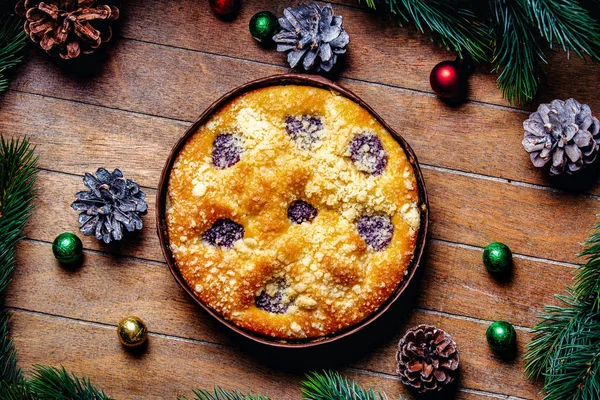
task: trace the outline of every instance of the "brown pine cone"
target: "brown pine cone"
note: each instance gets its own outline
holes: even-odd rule
[[[449,335],[433,326],[420,325],[407,331],[399,343],[396,356],[397,366],[397,372],[404,384],[422,393],[434,391],[439,391],[449,384],[453,382],[456,376],[459,364],[459,354],[456,344]]]
[[[20,0],[16,6],[16,12],[26,19],[24,27],[26,32],[32,41],[36,43],[49,54],[55,56],[57,55],[64,59],[72,59],[77,57],[81,54],[89,54],[95,51],[101,44],[110,40],[112,36],[112,30],[109,23],[119,18],[119,9],[108,0]]]

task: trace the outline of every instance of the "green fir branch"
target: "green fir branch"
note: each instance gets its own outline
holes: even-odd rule
[[[33,398],[37,400],[113,400],[104,394],[104,392],[94,387],[88,378],[80,378],[66,371],[64,367],[59,368],[36,365],[27,386]]]
[[[34,184],[37,170],[36,166],[37,160],[27,139],[6,141],[0,134],[0,300],[3,308],[3,299],[4,293],[10,282],[15,262],[15,245],[21,238],[22,232],[31,212],[33,199],[35,195]],[[5,311],[1,309],[0,314],[0,390],[1,398],[24,398],[19,396],[25,392],[23,375],[21,370],[17,367],[16,351],[9,336],[8,326],[9,316]]]
[[[346,378],[335,372],[325,371],[322,373],[311,373],[307,375],[307,379],[302,384],[302,395],[304,400],[388,400],[387,394],[376,392],[371,388],[364,389],[357,383]]]
[[[585,265],[577,270],[574,279],[574,291],[581,302],[585,304],[589,303],[592,311],[596,312],[600,312],[600,220],[595,226],[592,232],[585,242],[585,248],[578,256],[585,259]]]
[[[506,0],[490,0],[492,26],[495,36],[495,47],[492,62],[495,71],[501,72],[498,78],[498,86],[501,90],[504,97],[511,103],[523,103],[532,99],[537,91],[539,83],[539,76],[542,72],[542,65],[547,63],[543,50],[527,15],[526,10],[517,2]]]
[[[541,322],[533,328],[534,337],[527,347],[525,357],[525,373],[530,378],[544,377],[545,400],[578,399],[587,400],[600,399],[600,310],[598,297],[600,296],[600,220],[586,241],[584,250],[580,255],[586,262],[576,270],[573,288],[567,288],[567,295],[556,295],[562,304],[558,306],[544,306],[544,314],[540,315]]]
[[[8,86],[8,80],[5,74],[7,70],[19,64],[22,60],[22,50],[25,46],[27,37],[23,28],[22,21],[17,17],[10,15],[0,15],[0,92],[3,92]]]
[[[269,398],[260,395],[242,394],[236,391],[227,391],[220,387],[215,387],[212,392],[205,390],[197,390],[193,392],[195,396],[193,400],[270,400]],[[188,397],[181,397],[177,400],[188,400]]]
[[[584,8],[576,1],[554,0],[520,0],[522,7],[526,9],[528,17],[535,22],[540,33],[546,40],[552,48],[556,41],[565,52],[573,51],[581,57],[587,55],[600,62],[600,24],[590,15],[589,11]]]
[[[457,52],[463,58],[467,54],[476,62],[489,62],[489,54],[491,50],[488,29],[482,21],[470,10],[461,6],[458,2],[450,0],[366,0],[367,6],[373,9],[382,8],[397,16],[400,23],[407,22],[414,24],[421,32],[428,34],[432,40],[449,50]]]

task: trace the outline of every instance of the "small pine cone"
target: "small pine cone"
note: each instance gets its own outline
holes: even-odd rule
[[[119,18],[119,9],[109,0],[20,0],[16,6],[16,13],[26,19],[24,27],[25,31],[31,40],[36,43],[51,56],[59,56],[64,59],[71,59],[76,58],[81,54],[89,54],[94,52],[101,44],[110,40],[112,36],[112,31],[110,23]]]
[[[99,240],[109,244],[112,240],[118,241],[122,239],[125,231],[131,232],[142,229],[143,223],[140,216],[147,214],[147,204],[145,200],[145,194],[140,190],[139,186],[135,181],[124,178],[122,172],[117,168],[111,173],[103,168],[99,168],[95,176],[86,172],[83,181],[88,190],[75,193],[76,200],[70,206],[75,210],[80,212],[79,218],[80,230],[84,235],[93,235]]]
[[[532,113],[523,124],[525,131],[522,143],[526,151],[530,153],[530,157],[533,165],[539,168],[547,168],[551,177],[564,174],[574,175],[596,160],[600,144],[600,123],[597,118],[593,117],[589,105],[581,104],[572,98],[566,101],[554,100],[548,104],[541,104],[536,112]]]
[[[349,42],[349,37],[342,25],[342,16],[333,16],[333,9],[329,3],[321,6],[315,3],[305,4],[300,2],[295,10],[291,7],[284,9],[284,16],[278,20],[282,30],[273,37],[273,41],[277,44],[277,51],[288,53],[288,63],[292,69],[301,64],[305,71],[313,70],[317,72],[322,71],[329,72],[336,63],[339,56],[346,53],[346,47]]]
[[[397,371],[403,383],[421,393],[439,391],[455,380],[459,364],[459,353],[456,344],[449,335],[442,330],[429,325],[420,325],[407,331],[399,343],[396,356],[397,366]]]

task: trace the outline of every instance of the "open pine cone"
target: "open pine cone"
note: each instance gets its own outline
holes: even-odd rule
[[[581,104],[572,98],[566,101],[554,100],[548,104],[541,104],[536,112],[532,113],[523,124],[525,131],[522,143],[526,151],[530,153],[530,157],[533,165],[539,168],[549,168],[550,175],[555,176],[565,173],[571,175],[577,173],[595,161],[598,153],[600,141],[600,123],[597,118],[593,117],[589,105]]]
[[[70,206],[75,210],[80,212],[79,218],[80,230],[84,235],[95,235],[96,239],[108,243],[114,240],[121,240],[125,230],[131,232],[142,229],[143,223],[140,216],[147,214],[147,205],[144,194],[135,181],[124,178],[122,172],[117,168],[111,173],[103,168],[99,168],[95,176],[86,172],[83,181],[86,187],[91,190],[75,193],[76,200]]]
[[[300,3],[296,9],[291,7],[284,9],[284,16],[278,20],[282,30],[273,37],[273,41],[277,44],[277,52],[288,52],[288,62],[291,68],[295,68],[302,60],[302,67],[307,71],[313,70],[317,72],[321,70],[329,72],[337,62],[338,56],[346,53],[346,47],[349,42],[349,37],[342,25],[342,16],[333,16],[333,10],[330,4],[326,4],[321,7],[314,3],[308,4]]]
[[[427,325],[420,325],[407,331],[399,343],[396,356],[397,366],[397,372],[404,384],[422,393],[435,391],[439,391],[454,381],[459,364],[459,353],[455,342],[443,330]]]
[[[51,55],[57,55],[64,59],[72,59],[77,57],[81,54],[89,54],[95,51],[101,44],[110,40],[112,36],[112,30],[109,23],[119,18],[119,10],[116,6],[107,4],[110,1],[96,0],[20,0],[17,4],[16,13],[25,18],[25,30],[32,41],[36,43],[44,50]]]

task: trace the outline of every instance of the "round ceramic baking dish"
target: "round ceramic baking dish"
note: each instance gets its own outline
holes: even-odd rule
[[[221,97],[204,111],[193,125],[189,127],[173,148],[164,166],[159,182],[156,201],[156,214],[158,234],[164,256],[174,278],[195,302],[226,327],[248,339],[268,346],[290,348],[304,348],[318,346],[345,338],[363,329],[378,318],[400,298],[413,279],[420,262],[425,245],[427,234],[429,209],[425,185],[417,159],[409,144],[367,104],[355,94],[333,82],[319,76],[313,76],[294,74],[282,74],[259,79],[242,85]],[[167,207],[167,198],[170,174],[177,156],[189,138],[196,133],[199,127],[223,106],[244,93],[257,89],[279,85],[300,85],[317,87],[333,91],[355,102],[370,112],[390,133],[406,152],[409,161],[413,167],[418,186],[420,201],[421,222],[413,258],[405,276],[389,299],[384,303],[373,313],[358,323],[343,330],[330,335],[311,339],[284,340],[259,335],[241,328],[221,316],[200,300],[182,277],[171,252],[170,248],[165,215]]]

